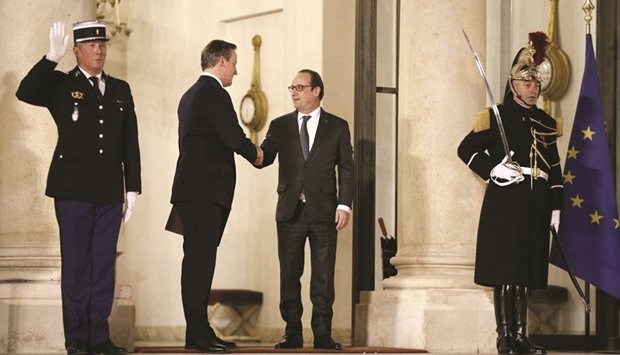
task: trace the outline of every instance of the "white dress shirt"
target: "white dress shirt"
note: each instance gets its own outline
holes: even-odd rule
[[[106,88],[105,81],[102,77],[102,72],[101,72],[98,74],[94,76],[98,78],[98,85],[102,95],[105,95],[105,86]],[[80,67],[78,67],[80,71],[84,74],[87,79],[93,76],[93,75],[88,74],[87,72]],[[93,85],[93,84],[89,79],[89,81],[91,84],[92,87]]]
[[[301,130],[301,126],[303,122],[302,117],[309,115],[310,117],[306,123],[308,132],[309,143],[309,147],[308,151],[311,151],[316,134],[318,126],[321,110],[321,106],[309,113],[302,113],[298,111],[298,129]],[[351,212],[351,208],[345,205],[339,204],[337,209],[343,210],[349,213]],[[301,200],[305,200],[305,197],[302,192]]]

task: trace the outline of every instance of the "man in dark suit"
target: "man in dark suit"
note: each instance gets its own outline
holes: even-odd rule
[[[263,167],[272,164],[277,154],[279,163],[278,199],[276,215],[280,269],[280,307],[281,315],[286,324],[285,334],[281,342],[275,345],[275,349],[303,348],[301,286],[300,279],[303,273],[305,241],[309,239],[311,255],[311,272],[310,297],[313,305],[311,325],[314,336],[314,349],[342,350],[342,346],[331,338],[332,307],[334,300],[334,274],[337,240],[337,231],[345,227],[350,217],[354,187],[354,165],[349,127],[346,121],[323,110],[320,105],[324,92],[324,86],[320,75],[312,70],[305,69],[298,72],[289,87],[295,111],[275,119],[271,123],[265,139],[261,146],[264,152]]]
[[[114,268],[121,220],[128,221],[141,188],[141,172],[136,113],[129,85],[124,81],[112,77],[103,72],[106,55],[106,33],[104,23],[96,21],[87,21],[74,24],[74,52],[78,65],[68,73],[53,70],[67,51],[68,38],[65,34],[65,23],[55,22],[50,30],[50,51],[30,71],[22,81],[16,94],[20,101],[48,108],[57,126],[58,138],[48,175],[46,195],[53,197],[60,234],[61,256],[61,285],[65,346],[69,354],[123,354],[127,349],[116,346],[110,341],[108,319],[111,311],[114,294]],[[125,212],[122,205],[127,190]]]
[[[250,162],[256,164],[262,163],[262,151],[247,138],[239,124],[230,96],[224,88],[231,85],[236,71],[237,56],[234,44],[219,40],[213,40],[203,49],[201,56],[202,74],[198,80],[182,97],[178,108],[179,126],[179,153],[172,191],[171,200],[183,226],[184,241],[183,246],[184,254],[181,279],[183,304],[186,321],[185,349],[194,349],[205,352],[223,352],[237,345],[218,338],[209,324],[206,312],[215,267],[217,250],[230,212],[234,192],[236,175],[234,152],[240,155]]]

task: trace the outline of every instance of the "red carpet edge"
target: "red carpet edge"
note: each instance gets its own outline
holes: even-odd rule
[[[299,349],[279,349],[277,350],[270,346],[260,347],[253,346],[251,347],[242,347],[231,349],[226,354],[247,353],[271,353],[275,354],[280,353],[351,353],[355,354],[374,353],[383,353],[387,354],[394,353],[427,353],[427,351],[418,349],[388,348],[384,347],[353,347],[343,346],[343,350],[339,351],[327,350],[317,350],[311,347],[306,347]],[[160,347],[143,347],[134,349],[136,353],[200,353],[196,350],[187,350],[182,347]]]

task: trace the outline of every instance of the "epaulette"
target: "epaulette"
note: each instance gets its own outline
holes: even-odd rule
[[[561,137],[563,134],[563,119],[559,117],[555,117],[557,118],[554,118],[556,122],[556,129],[557,137]]]
[[[487,109],[480,111],[475,114],[473,131],[475,132],[479,132],[490,129],[490,112],[488,108]]]

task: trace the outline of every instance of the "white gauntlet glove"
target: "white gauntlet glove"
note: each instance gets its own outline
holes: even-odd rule
[[[65,34],[65,23],[60,21],[54,23],[50,29],[49,37],[50,41],[50,51],[47,53],[46,58],[51,61],[58,63],[59,61],[67,52],[69,36]]]
[[[126,198],[125,209],[123,213],[123,218],[124,224],[128,222],[130,218],[136,203],[138,193],[130,191],[126,193]]]
[[[490,175],[491,180],[495,183],[500,186],[505,186],[509,185],[513,183],[518,183],[524,180],[522,172],[518,164],[514,163],[508,163],[507,161],[508,157],[506,156],[502,161],[491,170]],[[511,156],[515,153],[510,151]]]
[[[560,210],[553,210],[551,216],[551,218],[550,227],[555,229],[557,233],[559,231],[560,219]]]

